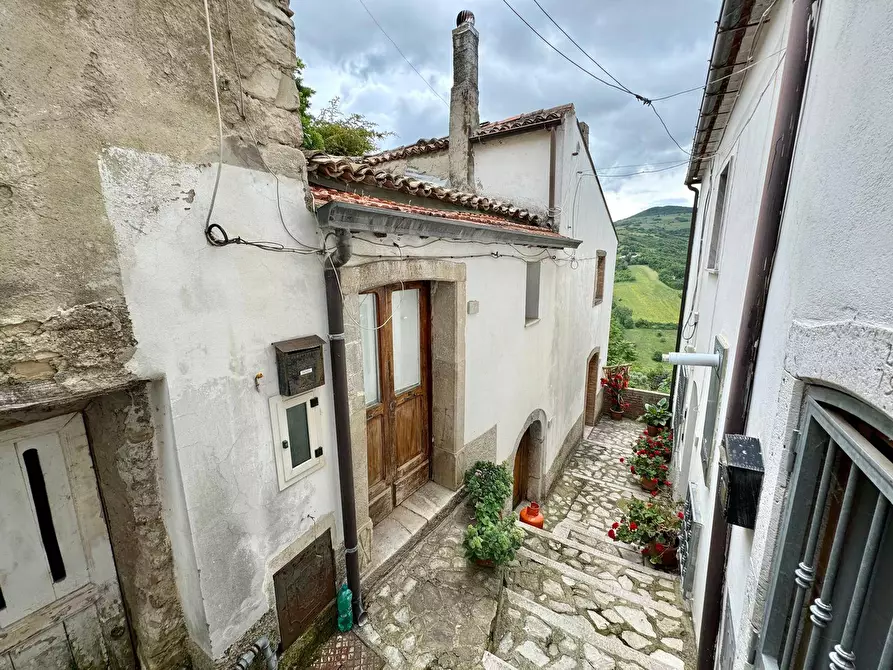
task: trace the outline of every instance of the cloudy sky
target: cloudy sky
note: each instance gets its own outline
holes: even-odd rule
[[[578,117],[590,125],[590,146],[614,219],[619,219],[656,204],[691,204],[690,193],[683,184],[685,166],[663,169],[687,159],[666,134],[654,114],[629,95],[602,85],[562,59],[525,26],[501,0],[365,0],[367,7],[416,68],[443,98],[448,101],[451,84],[451,32],[460,9],[473,10],[480,35],[480,102],[481,120],[496,120],[527,111],[574,102]],[[341,96],[344,111],[362,113],[396,135],[386,140],[384,148],[448,134],[448,107],[422,81],[373,22],[358,0],[291,0],[297,31],[297,54],[306,62],[305,83],[318,91],[313,102],[316,111],[334,96]],[[653,98],[704,84],[720,0],[538,0],[544,9],[595,59],[629,89]],[[701,97],[698,91],[656,104],[674,137],[688,150]],[[555,27],[532,0],[509,0],[512,6],[552,43],[588,70],[601,74]],[[641,170],[660,170],[647,174],[624,176]]]

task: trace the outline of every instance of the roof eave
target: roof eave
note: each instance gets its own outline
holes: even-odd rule
[[[445,238],[459,241],[529,245],[550,248],[578,248],[583,241],[560,236],[539,233],[534,230],[503,229],[494,226],[427,215],[382,209],[349,203],[333,201],[318,208],[316,214],[321,227],[379,234],[412,234],[420,236]]]

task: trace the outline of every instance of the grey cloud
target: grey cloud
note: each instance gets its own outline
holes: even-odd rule
[[[633,98],[594,81],[549,49],[498,0],[427,0],[365,0],[368,7],[414,65],[447,101],[451,76],[451,30],[460,9],[472,9],[481,38],[481,118],[493,120],[544,107],[573,102],[581,119],[590,123],[593,154],[599,168],[687,159],[666,135],[654,115]],[[409,67],[371,20],[357,0],[294,1],[298,53],[307,64],[306,79],[309,86],[341,95],[346,110],[362,112],[399,136],[388,144],[410,143],[422,137],[443,136],[447,131],[447,109]],[[611,0],[540,0],[540,4],[594,57],[628,87],[647,96],[654,97],[703,84],[720,0],[640,0],[634,3]],[[693,133],[700,96],[697,92],[657,104],[673,135],[686,147]],[[511,4],[549,40],[585,68],[601,76],[594,65],[560,34],[531,0],[510,0]],[[620,192],[625,179],[604,180],[607,193]],[[680,200],[678,191],[665,193],[667,202]],[[326,101],[317,98],[316,109]]]

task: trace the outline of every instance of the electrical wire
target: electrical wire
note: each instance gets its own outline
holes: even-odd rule
[[[606,75],[625,91],[630,94],[639,97],[632,91],[622,83],[600,64],[569,35],[552,17],[542,6],[538,0],[533,0],[536,5],[562,34],[582,53]]]
[[[605,179],[616,178],[621,178],[654,173],[675,169],[679,167],[687,165],[689,161],[682,161],[668,167],[665,167],[652,170],[644,170],[636,172],[624,174],[605,175],[601,175],[601,178]]]
[[[670,131],[654,104],[647,104],[657,117],[665,131],[668,136],[679,149],[681,151],[687,155],[691,157],[691,152],[683,148],[679,142],[675,138]]]
[[[211,236],[211,219],[216,201],[216,197],[221,176],[223,160],[223,126],[218,89],[217,76],[212,33],[208,0],[203,0],[209,46],[212,82],[216,111],[218,127],[218,163],[210,203],[205,222],[205,234],[210,244],[216,245]]]
[[[444,99],[412,63],[396,43],[385,30],[369,9],[363,0],[359,0],[361,5],[382,33],[392,44],[401,56],[417,75],[423,80],[426,85],[448,108],[450,104]]]
[[[563,58],[583,72],[603,84],[620,91],[638,97],[638,96],[625,88],[606,81],[580,65],[573,60],[556,47],[542,35],[519,13],[512,6],[507,0],[502,1],[524,24],[548,46]]]

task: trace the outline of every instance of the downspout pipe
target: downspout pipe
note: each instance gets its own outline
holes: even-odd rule
[[[737,342],[735,348],[724,434],[745,434],[751,394],[770,285],[771,274],[778,243],[799,118],[804,97],[810,52],[812,0],[793,0],[786,52],[774,127],[770,144],[772,150],[761,199]],[[708,561],[699,645],[698,668],[713,668],[722,613],[729,530],[724,518],[717,486]]]
[[[334,410],[340,495],[345,549],[345,560],[348,586],[352,592],[352,609],[355,623],[362,623],[365,619],[361,593],[355,496],[350,425],[344,321],[343,300],[340,284],[339,269],[352,257],[350,231],[338,230],[333,233],[336,239],[335,250],[325,258],[324,269],[334,403]]]
[[[684,326],[687,295],[689,286],[692,263],[693,244],[697,221],[700,191],[687,182],[686,187],[694,193],[694,197],[691,218],[689,236],[687,248],[686,263],[678,321],[676,342],[674,351],[681,352],[682,334]],[[673,366],[669,402],[671,412],[675,406],[676,387],[678,372],[677,367]]]

